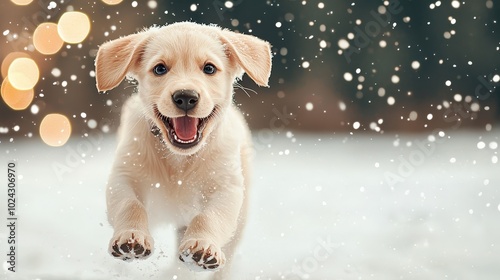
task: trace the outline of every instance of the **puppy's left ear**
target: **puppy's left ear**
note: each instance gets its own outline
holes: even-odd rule
[[[254,36],[241,34],[226,30],[222,30],[221,39],[226,45],[226,50],[229,54],[230,58],[234,58],[241,68],[249,75],[252,80],[260,86],[264,86],[268,87],[268,81],[271,71],[271,49],[269,43]]]
[[[139,62],[144,43],[147,37],[147,32],[143,32],[131,35],[130,35],[105,43],[99,48],[95,62],[96,72],[96,86],[99,91],[105,91],[110,90],[118,86],[128,73],[132,72],[135,65]]]

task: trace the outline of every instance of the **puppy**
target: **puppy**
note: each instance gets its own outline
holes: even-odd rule
[[[124,260],[145,258],[153,253],[154,243],[150,233],[146,208],[150,193],[166,207],[165,220],[174,223],[180,234],[179,259],[194,269],[217,271],[227,264],[233,253],[245,222],[250,174],[250,162],[253,152],[249,129],[242,115],[233,103],[233,83],[245,73],[259,86],[267,86],[271,68],[271,52],[269,43],[252,36],[235,33],[215,26],[201,25],[189,22],[184,22],[154,28],[105,43],[99,49],[96,60],[96,81],[99,92],[114,89],[127,76],[138,80],[138,93],[127,100],[122,111],[121,124],[118,134],[118,145],[107,187],[107,207],[109,221],[115,230],[109,245],[109,251],[113,257]]]

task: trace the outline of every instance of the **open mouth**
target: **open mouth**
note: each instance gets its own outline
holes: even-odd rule
[[[215,108],[210,115],[204,118],[199,118],[191,117],[187,115],[180,117],[172,118],[165,116],[159,112],[159,111],[155,105],[154,110],[155,114],[159,120],[163,123],[165,128],[167,132],[169,141],[175,146],[183,149],[187,149],[196,146],[201,140],[203,136],[203,132],[209,120],[214,114]]]

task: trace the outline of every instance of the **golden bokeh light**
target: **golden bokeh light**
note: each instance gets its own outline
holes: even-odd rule
[[[30,3],[34,1],[32,0],[12,0],[10,1],[17,5],[21,5],[22,6],[30,4]]]
[[[27,53],[21,52],[12,52],[7,55],[2,62],[1,67],[1,74],[3,78],[7,77],[8,73],[8,70],[11,64],[16,58],[20,58],[24,57],[26,58],[30,58],[30,57]]]
[[[8,106],[14,110],[23,110],[27,108],[31,103],[34,97],[34,89],[24,90],[19,90],[13,87],[7,78],[5,78],[1,86],[1,96],[4,101]]]
[[[37,51],[43,54],[48,55],[54,54],[58,52],[62,47],[64,42],[59,35],[58,30],[57,24],[49,22],[47,22],[39,25],[35,30],[33,34],[33,43]]]
[[[70,12],[67,12],[62,15],[58,22],[58,32],[60,37],[66,42],[72,44],[80,43],[86,38],[90,31],[90,21],[87,15],[81,12],[74,11]]]
[[[30,58],[23,58],[16,58],[10,65],[8,69],[8,77],[10,82],[13,87],[19,90],[27,90],[31,89],[35,86],[39,79],[39,70],[37,65],[35,61]]]
[[[44,143],[50,146],[57,147],[62,146],[68,141],[71,134],[71,124],[69,120],[66,116],[59,114],[47,114],[43,119],[40,125],[39,133]]]
[[[122,2],[124,0],[102,0],[105,4],[112,5],[116,5]]]

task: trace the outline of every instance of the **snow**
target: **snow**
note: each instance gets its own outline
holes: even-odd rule
[[[342,49],[348,49],[350,45],[350,43],[346,40],[342,38],[342,40],[341,38],[338,42],[338,46]]]
[[[433,148],[422,148],[418,143],[427,143],[427,134],[399,135],[395,140],[413,145],[392,145],[396,138],[387,134],[313,134],[287,133],[273,138],[272,143],[258,150],[254,166],[253,190],[249,223],[234,263],[233,279],[497,279],[500,274],[500,254],[498,238],[500,234],[500,177],[497,164],[490,159],[498,154],[498,134],[494,130],[481,138],[484,148],[478,149],[478,132],[445,133],[448,140],[429,142]],[[115,145],[113,137],[93,137],[84,159],[78,156],[85,140],[72,139],[62,148],[52,148],[34,141],[2,143],[7,152],[2,154],[1,163],[16,158],[19,172],[18,201],[18,270],[15,274],[0,272],[8,279],[203,279],[207,274],[186,271],[175,255],[174,236],[167,225],[161,225],[152,231],[157,245],[154,254],[145,261],[123,262],[111,258],[105,249],[113,231],[106,221],[104,190]],[[0,255],[5,258],[6,232],[3,226],[0,235]],[[402,181],[391,182],[387,180],[388,174],[399,175]],[[58,175],[53,167],[64,164],[68,169]],[[1,210],[0,218],[6,222],[5,211]],[[1,192],[2,206],[6,194]]]
[[[391,96],[390,95],[387,99],[387,104],[392,106],[393,105],[395,104],[395,98]]]
[[[346,72],[344,74],[344,79],[349,82],[350,81],[352,81],[353,77],[353,75],[351,73],[347,72]]]

